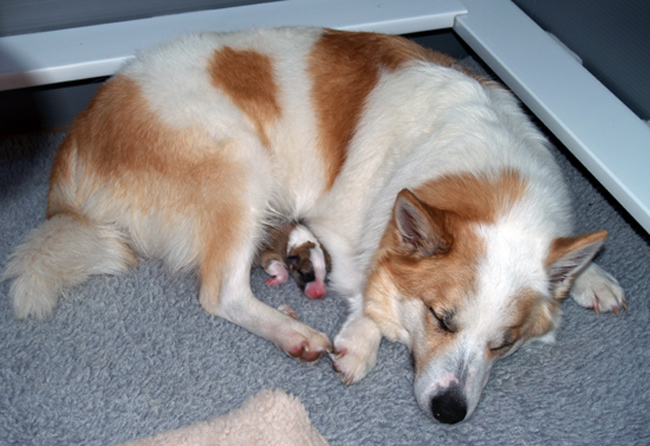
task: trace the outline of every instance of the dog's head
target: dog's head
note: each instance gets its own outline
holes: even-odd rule
[[[417,196],[404,189],[396,199],[391,220],[384,235],[366,290],[366,313],[378,324],[385,337],[408,344],[415,361],[415,392],[418,403],[424,412],[443,423],[457,423],[469,417],[475,409],[494,362],[513,353],[528,340],[552,334],[560,316],[559,300],[567,295],[574,278],[591,259],[607,237],[604,231],[571,238],[551,238],[531,227],[519,214],[528,210],[522,200],[526,186],[517,175],[509,174],[493,180],[466,177],[444,179],[445,184],[416,191]]]

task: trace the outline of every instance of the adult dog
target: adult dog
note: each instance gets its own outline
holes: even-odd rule
[[[590,262],[607,237],[604,231],[572,236],[567,191],[543,137],[522,113],[514,97],[501,85],[469,74],[448,57],[424,49],[401,37],[310,28],[277,29],[191,35],[141,53],[101,88],[88,108],[79,115],[54,160],[46,219],[15,252],[4,276],[14,278],[10,293],[17,317],[43,317],[52,312],[62,289],[94,274],[124,272],[137,263],[137,255],[159,257],[175,270],[197,267],[200,278],[200,303],[207,313],[228,319],[269,340],[288,353],[308,362],[328,353],[346,382],[360,381],[373,366],[381,337],[409,344],[416,361],[415,395],[422,409],[441,422],[452,423],[465,419],[474,411],[494,360],[513,352],[527,340],[552,335],[560,316],[559,301],[571,291],[581,305],[607,311],[625,304],[617,281]],[[332,254],[331,286],[350,301],[350,314],[331,347],[328,337],[254,298],[248,274],[267,227],[280,215],[283,220],[304,222]]]

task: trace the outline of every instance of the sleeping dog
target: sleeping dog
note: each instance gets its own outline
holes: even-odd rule
[[[472,415],[494,361],[510,354],[531,338],[551,338],[560,317],[560,301],[570,293],[580,305],[606,312],[624,306],[623,292],[616,280],[590,261],[607,238],[604,231],[573,235],[567,189],[542,135],[530,122],[511,93],[498,84],[465,71],[451,59],[399,37],[315,28],[283,28],[237,32],[193,34],[142,52],[101,88],[87,109],[78,116],[56,156],[51,173],[47,218],[13,254],[4,278],[13,278],[10,295],[16,316],[43,318],[54,311],[60,291],[97,273],[123,273],[135,265],[139,256],[161,257],[172,269],[196,268],[200,278],[199,302],[208,314],[223,317],[275,343],[281,350],[308,362],[328,353],[346,383],[358,382],[373,368],[382,336],[409,345],[415,359],[415,396],[422,409],[439,422],[456,423]],[[249,272],[261,244],[265,227],[277,214],[289,221],[303,221],[328,250],[333,261],[329,287],[349,302],[349,314],[333,343],[322,333],[257,300],[250,291]]]

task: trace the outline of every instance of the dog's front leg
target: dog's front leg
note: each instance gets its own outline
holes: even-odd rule
[[[271,341],[286,353],[303,361],[315,361],[332,350],[330,341],[326,335],[298,321],[293,312],[288,309],[280,311],[260,301],[254,296],[250,287],[250,267],[254,254],[254,245],[250,243],[243,243],[235,250],[237,254],[230,258],[228,264],[221,268],[215,268],[212,264],[217,262],[203,262],[201,274],[200,302],[205,311],[212,315],[219,316],[242,327],[255,334]]]
[[[334,340],[334,350],[331,356],[335,370],[342,375],[343,381],[347,384],[358,382],[366,376],[376,363],[378,349],[381,341],[382,335],[376,323],[364,313],[362,302],[364,297],[358,296],[357,300],[353,302],[353,307],[344,324]]]
[[[621,287],[616,279],[593,262],[592,261],[580,274],[574,281],[570,294],[577,303],[586,308],[590,308],[597,312],[604,311],[613,311],[618,314],[621,307],[627,308],[624,296],[624,291]]]
[[[330,341],[326,335],[298,321],[293,311],[288,307],[278,310],[258,300],[253,294],[248,283],[240,281],[239,285],[225,284],[218,305],[211,308],[204,304],[204,308],[211,314],[222,317],[240,326],[257,335],[269,340],[289,355],[307,362],[315,361],[332,350]]]
[[[259,301],[251,293],[250,297],[242,298],[221,307],[219,315],[234,323],[239,325],[256,334],[269,340],[289,355],[302,361],[309,362],[317,360],[332,350],[330,341],[326,335],[298,321],[296,315],[290,307],[283,306],[278,310]]]

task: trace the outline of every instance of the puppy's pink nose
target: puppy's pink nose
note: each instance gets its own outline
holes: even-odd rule
[[[316,299],[320,298],[324,296],[326,292],[325,285],[321,282],[315,281],[307,284],[304,291],[306,296],[312,299]]]

